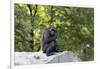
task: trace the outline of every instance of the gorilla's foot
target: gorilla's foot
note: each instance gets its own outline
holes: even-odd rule
[[[55,55],[55,52],[50,52],[52,53],[45,54],[48,56]]]
[[[43,53],[46,53],[46,51],[43,51]]]
[[[59,49],[55,49],[54,52],[63,52],[63,51]]]

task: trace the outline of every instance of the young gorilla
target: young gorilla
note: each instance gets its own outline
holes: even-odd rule
[[[41,46],[44,54],[45,52],[47,56],[53,55],[55,51],[56,52],[59,52],[59,50],[57,46],[56,40],[57,36],[57,31],[55,27],[51,26],[45,30],[42,35],[42,39],[41,42],[42,40],[41,44],[42,42]]]

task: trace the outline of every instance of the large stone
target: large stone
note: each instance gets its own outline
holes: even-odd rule
[[[50,56],[46,56],[46,54],[42,53],[42,51],[38,52],[15,52],[15,65],[19,65],[30,64],[42,64],[55,63],[60,63],[73,62],[77,62],[81,61],[80,58],[79,59],[76,55],[69,51],[60,52],[55,54],[55,55]]]

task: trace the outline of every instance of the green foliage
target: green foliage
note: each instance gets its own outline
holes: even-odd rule
[[[68,7],[62,6],[64,7],[58,6],[53,6],[39,5],[15,4],[15,13],[14,17],[15,23],[15,51],[39,51],[40,49],[40,40],[42,31],[50,25],[54,25],[56,28],[57,26],[58,34],[57,42],[61,50],[62,49],[64,51],[71,51],[75,53],[78,56],[84,61],[94,60],[94,9],[92,8],[88,8],[72,7]]]

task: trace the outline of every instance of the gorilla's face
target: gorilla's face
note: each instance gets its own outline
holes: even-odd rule
[[[50,27],[49,30],[50,35],[55,35],[55,34],[57,31],[55,27]]]

